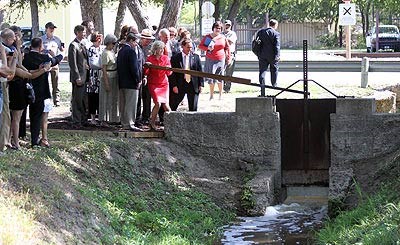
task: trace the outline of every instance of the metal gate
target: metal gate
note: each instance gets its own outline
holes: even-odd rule
[[[281,158],[282,170],[328,170],[330,165],[330,114],[336,112],[336,99],[310,99],[306,100],[292,99],[276,99],[276,110],[280,113],[281,131]],[[308,113],[304,116],[304,103],[308,103]],[[304,125],[308,125],[308,130],[304,130]],[[309,118],[306,124],[304,118]]]

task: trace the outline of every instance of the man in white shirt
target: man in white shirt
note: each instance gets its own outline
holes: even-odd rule
[[[232,76],[234,71],[236,55],[236,48],[237,36],[235,32],[231,29],[232,27],[232,23],[230,20],[226,20],[225,23],[225,31],[222,33],[225,35],[228,42],[230,46],[229,47],[231,54],[231,62],[228,64],[226,64],[225,73],[226,76]],[[227,94],[230,90],[231,86],[231,82],[227,81],[224,81],[224,85],[223,89]]]
[[[41,38],[43,42],[44,51],[43,52],[47,54],[52,58],[60,54],[63,54],[65,48],[65,44],[61,41],[59,37],[55,36],[54,33],[56,27],[53,22],[48,22],[45,26],[45,34]],[[60,91],[58,87],[59,81],[59,66],[57,65],[51,69],[50,74],[52,86],[52,94],[53,102],[55,106],[60,106]]]

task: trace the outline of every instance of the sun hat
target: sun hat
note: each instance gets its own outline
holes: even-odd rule
[[[153,40],[156,38],[152,35],[152,31],[149,29],[143,29],[139,37],[145,39],[149,39]]]

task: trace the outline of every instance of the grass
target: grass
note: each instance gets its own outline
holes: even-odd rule
[[[330,220],[325,224],[324,228],[317,233],[318,244],[353,244],[374,245],[378,244],[383,245],[391,245],[400,244],[400,196],[397,194],[400,186],[400,179],[397,175],[389,182],[384,184],[376,194],[368,196],[358,191],[360,197],[362,201],[355,209],[348,211],[343,211],[334,219]]]
[[[230,222],[235,217],[232,212],[219,208],[206,194],[199,192],[190,185],[184,173],[179,171],[185,163],[177,161],[172,162],[156,149],[156,143],[151,140],[74,136],[52,133],[49,138],[54,140],[50,149],[37,148],[8,153],[0,159],[0,179],[9,195],[0,192],[0,244],[24,244],[34,241],[38,243],[59,243],[61,237],[61,243],[134,244],[213,244],[222,234],[222,226]]]
[[[37,225],[34,219],[33,211],[26,210],[25,206],[28,202],[29,196],[28,194],[24,196],[18,195],[11,197],[7,197],[3,195],[0,195],[0,244],[27,244],[32,243],[35,239],[35,234],[37,231]]]

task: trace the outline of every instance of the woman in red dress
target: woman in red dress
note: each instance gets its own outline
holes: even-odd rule
[[[168,76],[172,74],[172,71],[169,71],[151,68],[145,68],[144,72],[147,77],[148,88],[154,103],[154,106],[151,113],[150,126],[156,130],[161,130],[155,126],[155,123],[160,106],[163,106],[165,113],[170,113],[171,109],[169,105],[169,89]],[[154,65],[171,67],[170,61],[167,55],[163,55],[165,45],[162,41],[157,41],[152,44],[151,50],[151,55],[147,59],[146,63],[150,63]]]

